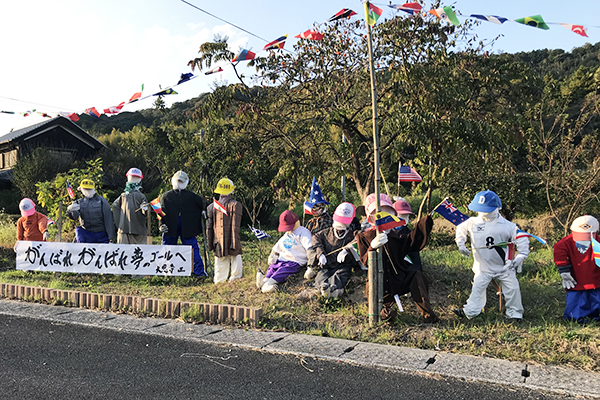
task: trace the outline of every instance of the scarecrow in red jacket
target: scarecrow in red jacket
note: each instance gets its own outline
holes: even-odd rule
[[[600,321],[600,269],[595,260],[595,254],[598,250],[593,248],[592,242],[596,241],[596,246],[598,246],[596,239],[599,223],[597,219],[589,215],[585,215],[575,219],[571,226],[572,233],[555,244],[554,249],[554,261],[561,275],[563,288],[566,288],[566,306],[563,318],[580,322],[585,322],[590,319]]]

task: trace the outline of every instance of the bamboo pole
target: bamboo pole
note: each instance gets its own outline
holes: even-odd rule
[[[56,242],[61,242],[62,238],[62,220],[63,208],[63,204],[62,200],[59,200],[58,207],[58,218],[57,225],[58,231],[56,237]]]
[[[381,180],[380,167],[379,140],[378,121],[376,84],[373,60],[373,56],[371,28],[367,21],[366,25],[367,29],[367,40],[369,56],[370,79],[372,92],[372,115],[374,154],[374,164],[376,208],[377,212],[381,211],[380,196],[380,184]],[[379,305],[383,303],[383,293],[379,291],[379,285],[375,285],[375,281],[384,267],[382,267],[381,249],[377,249],[373,264],[369,262],[369,274],[370,284],[369,304],[369,323],[371,327],[379,322]],[[368,10],[368,1],[364,6]]]

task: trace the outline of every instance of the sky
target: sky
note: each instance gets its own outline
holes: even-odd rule
[[[3,17],[0,26],[0,110],[22,112],[34,109],[54,115],[59,111],[80,112],[91,107],[101,110],[128,100],[144,83],[144,96],[177,83],[181,74],[191,72],[188,61],[197,57],[200,44],[213,40],[215,34],[229,37],[230,49],[236,53],[243,47],[259,54],[266,42],[202,12],[179,0],[17,0],[0,2],[0,13]],[[512,19],[541,14],[546,22],[578,24],[588,27],[588,39],[557,25],[551,25],[547,31],[522,25],[509,21],[502,25],[483,22],[473,30],[480,39],[489,40],[502,35],[489,51],[510,53],[548,48],[569,51],[586,43],[595,44],[600,38],[600,22],[596,22],[592,1],[572,0],[568,2],[553,0],[509,0],[499,1],[456,0],[441,4],[451,6],[462,14],[496,15]],[[288,33],[287,49],[295,42],[294,36],[325,20],[343,8],[351,8],[364,18],[361,0],[305,0],[298,2],[276,0],[225,0],[219,1],[185,0],[268,41]],[[174,88],[179,94],[163,97],[167,105],[192,98],[209,91],[217,84],[237,82],[232,68],[223,65],[224,72],[208,75],[194,71],[198,77]],[[43,121],[44,117],[33,115],[28,117],[0,113],[0,135]],[[156,96],[124,106],[123,112],[151,108]],[[392,18],[396,12],[385,3],[374,2],[384,10],[383,18]],[[239,71],[250,77],[255,70],[242,67]],[[423,2],[424,9],[431,9],[431,2]]]

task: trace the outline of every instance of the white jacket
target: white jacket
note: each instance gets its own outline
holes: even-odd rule
[[[502,258],[502,250],[507,254],[509,249],[505,248],[499,251],[493,247],[495,244],[503,242],[511,242],[516,244],[516,249],[518,253],[526,257],[529,253],[529,241],[527,237],[516,239],[516,234],[517,226],[500,215],[495,220],[487,221],[480,217],[472,217],[457,226],[456,233],[456,242],[459,247],[464,246],[468,236],[470,240],[474,259],[473,267],[472,268],[475,273],[482,272],[497,274],[504,272],[505,268],[506,257]]]

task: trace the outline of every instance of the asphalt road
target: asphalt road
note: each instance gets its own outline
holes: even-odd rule
[[[27,318],[0,315],[0,399],[272,399],[550,399],[570,398],[555,394],[459,380],[384,370],[316,359],[274,354],[185,340],[74,325]]]

